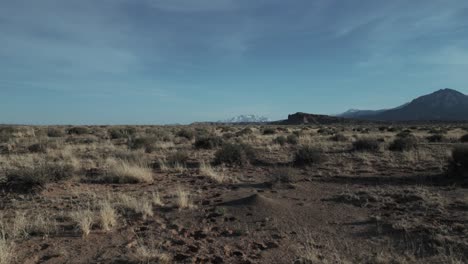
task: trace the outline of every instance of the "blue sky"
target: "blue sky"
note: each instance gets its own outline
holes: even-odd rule
[[[351,108],[378,109],[400,105],[417,96],[448,87],[468,94],[468,1],[432,0],[393,1],[365,0],[357,1],[305,0],[42,0],[0,0],[0,123],[59,124],[161,124],[224,119],[241,114],[259,114],[275,119],[285,119],[289,113],[300,111],[313,113],[334,114]]]

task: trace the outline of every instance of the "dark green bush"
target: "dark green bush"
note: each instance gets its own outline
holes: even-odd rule
[[[181,129],[183,130],[178,131],[176,135],[179,137],[185,138],[189,140],[192,140],[195,136],[195,132],[193,130],[189,129]]]
[[[289,135],[287,137],[287,143],[293,145],[297,145],[299,142],[299,137],[297,135],[293,134]]]
[[[224,144],[221,149],[218,150],[215,154],[215,158],[214,160],[215,164],[243,165],[247,164],[254,160],[256,155],[252,147],[246,144]]]
[[[221,146],[223,142],[223,140],[221,137],[212,135],[210,136],[204,136],[196,139],[194,145],[195,148],[198,149],[212,149]]]
[[[389,146],[389,150],[394,151],[407,151],[413,149],[415,149],[417,146],[417,138],[413,136],[407,136],[403,137],[400,137],[395,139]]]
[[[294,156],[294,160],[293,161],[294,165],[299,166],[305,166],[314,164],[318,164],[322,163],[325,159],[325,157],[323,153],[319,150],[312,147],[307,146],[303,146],[297,150]]]
[[[77,135],[81,135],[88,134],[90,133],[90,129],[86,127],[80,126],[76,127],[73,127],[68,129],[67,133],[71,135],[73,134]]]
[[[378,140],[374,138],[362,138],[353,142],[353,149],[356,151],[378,151],[380,148],[381,142]]]

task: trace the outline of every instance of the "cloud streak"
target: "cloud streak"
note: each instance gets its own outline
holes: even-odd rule
[[[408,81],[406,71],[411,68],[412,75],[448,74],[458,84],[465,80],[460,71],[448,71],[445,67],[464,67],[468,58],[466,50],[468,43],[468,4],[464,1],[406,1],[400,0],[388,2],[366,0],[357,2],[320,0],[316,1],[300,0],[286,3],[280,0],[249,1],[245,0],[76,0],[66,1],[52,0],[34,1],[18,0],[2,3],[0,10],[0,67],[0,97],[10,97],[13,91],[24,94],[56,91],[86,97],[105,95],[112,103],[112,94],[134,99],[150,95],[174,103],[174,111],[184,111],[193,106],[206,105],[206,109],[200,109],[200,113],[209,112],[213,100],[224,100],[214,97],[230,96],[233,88],[240,93],[253,94],[252,103],[273,91],[269,104],[262,101],[263,108],[274,109],[281,99],[282,85],[293,85],[292,89],[304,93],[311,89],[323,92],[320,87],[328,87],[338,91],[343,79],[349,85],[374,86],[373,75]],[[238,109],[242,102],[240,98],[221,102],[228,109]],[[292,110],[288,105],[271,114],[278,116]],[[148,107],[161,108],[167,104],[152,105],[148,102]],[[64,95],[63,100],[73,101],[73,97]],[[308,102],[297,103],[306,107]],[[331,110],[325,108],[318,111],[326,112]],[[364,93],[371,88],[361,88]],[[178,102],[185,107],[175,107]],[[429,80],[420,85],[431,84]],[[225,119],[221,116],[214,119]]]

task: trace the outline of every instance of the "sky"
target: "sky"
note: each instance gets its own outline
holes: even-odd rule
[[[37,124],[166,124],[221,120],[243,114],[263,115],[273,120],[284,119],[291,113],[302,112],[325,114],[336,114],[351,109],[380,109],[398,106],[418,96],[444,88],[453,88],[468,95],[468,1],[434,0],[362,0],[358,1],[344,0],[117,0],[0,0],[0,123]]]

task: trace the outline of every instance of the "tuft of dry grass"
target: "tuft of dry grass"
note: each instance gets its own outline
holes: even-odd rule
[[[13,261],[14,255],[13,249],[13,245],[11,242],[7,241],[5,237],[2,234],[2,237],[0,237],[0,264],[9,264]]]
[[[194,207],[194,205],[192,201],[191,202],[190,192],[181,188],[182,187],[178,187],[176,191],[177,201],[177,205],[179,209],[189,209]]]
[[[106,182],[121,183],[153,183],[153,176],[151,168],[146,165],[138,164],[133,164],[126,161],[120,160],[109,159],[107,162],[109,167],[109,171],[103,180]]]
[[[175,163],[173,166],[173,168],[176,172],[181,173],[185,172],[186,170],[187,172],[187,169],[185,165],[181,163]]]
[[[152,206],[152,201],[145,197],[141,197],[138,199],[134,197],[129,196],[125,194],[121,194],[119,198],[121,205],[125,208],[132,210],[136,213],[142,215],[143,219],[145,219],[154,215],[153,209]]]
[[[141,241],[139,241],[138,245],[135,251],[135,254],[138,260],[142,263],[155,263],[166,264],[173,263],[172,260],[171,256],[165,253],[161,252],[157,245],[153,242],[154,240],[155,239],[150,239],[151,243],[148,244],[150,245],[146,245]]]
[[[105,231],[110,231],[114,227],[117,225],[117,214],[115,209],[109,200],[105,200],[100,203],[100,209],[99,213],[101,226]]]
[[[84,237],[88,236],[90,234],[92,226],[94,219],[94,215],[92,211],[88,209],[77,211],[71,213],[71,218],[77,223],[77,227],[82,231]]]
[[[227,181],[229,179],[223,174],[225,173],[215,171],[211,165],[204,162],[202,162],[199,169],[201,174],[210,178],[219,183],[223,183]]]
[[[153,192],[152,195],[152,201],[154,205],[159,206],[164,206],[164,204],[161,199],[159,192]]]
[[[12,239],[13,238],[24,238],[28,236],[28,226],[29,222],[26,216],[25,212],[21,212],[17,211],[15,214],[15,217],[12,226],[10,235]]]

